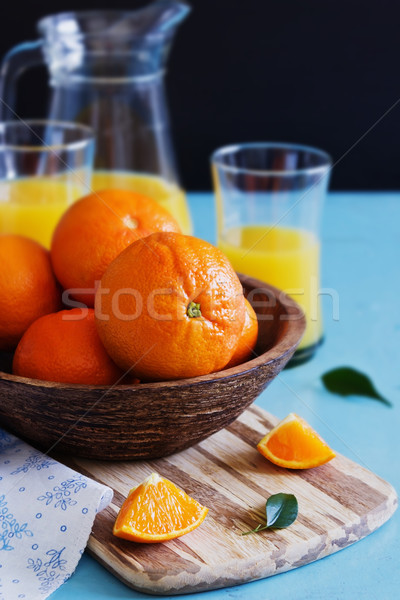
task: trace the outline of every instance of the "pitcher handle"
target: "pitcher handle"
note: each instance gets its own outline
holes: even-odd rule
[[[30,67],[39,65],[44,63],[43,48],[43,40],[35,40],[22,43],[15,46],[6,54],[2,62],[0,70],[0,120],[5,120],[14,118],[17,116],[15,112],[16,106],[15,102],[16,98],[16,88],[17,80],[24,70]]]

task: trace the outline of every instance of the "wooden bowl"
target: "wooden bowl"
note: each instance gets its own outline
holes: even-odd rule
[[[292,356],[305,330],[305,319],[301,309],[294,301],[275,288],[252,278],[240,276],[245,293],[257,313],[259,325],[259,332],[256,350],[258,357],[236,367],[194,378],[172,381],[110,387],[53,383],[15,376],[5,372],[0,372],[0,425],[44,450],[61,452],[94,459],[145,459],[163,457],[191,446],[230,424],[250,405],[283,368]]]

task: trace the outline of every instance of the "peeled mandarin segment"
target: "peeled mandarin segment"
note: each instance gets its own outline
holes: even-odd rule
[[[113,530],[114,535],[132,541],[143,543],[151,543],[165,541],[179,537],[191,531],[200,525],[205,518],[208,510],[169,480],[161,477],[156,473],[152,473],[148,478],[130,492],[122,506],[115,522]]]
[[[294,469],[304,469],[319,466],[329,461],[337,455],[306,421],[293,413],[291,413],[279,423],[261,440],[257,446],[258,451],[270,461],[279,466]]]

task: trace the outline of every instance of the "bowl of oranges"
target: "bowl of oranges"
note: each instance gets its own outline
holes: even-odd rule
[[[45,450],[73,454],[89,458],[117,460],[158,458],[185,449],[228,425],[244,411],[290,360],[299,343],[305,328],[304,315],[296,303],[279,290],[260,281],[236,274],[227,258],[219,249],[199,238],[183,235],[173,217],[153,200],[132,191],[112,189],[93,193],[75,202],[62,216],[55,230],[49,251],[31,239],[15,235],[0,235],[0,349],[2,354],[0,425]]]

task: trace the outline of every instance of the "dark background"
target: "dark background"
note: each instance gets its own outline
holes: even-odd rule
[[[331,181],[331,189],[400,189],[400,102],[390,110],[400,97],[400,6],[396,0],[364,1],[352,0],[191,0],[193,11],[178,31],[169,62],[167,85],[174,140],[182,182],[188,190],[210,189],[209,156],[214,149],[227,143],[258,140],[297,142],[321,147],[329,152],[336,163]],[[38,1],[26,4],[8,2],[0,14],[0,56],[12,46],[24,40],[37,38],[35,24],[40,17],[62,11],[107,8],[133,9],[147,3],[137,0],[106,2],[102,0],[69,1],[65,2]],[[27,74],[21,84],[24,91],[20,109],[25,117],[39,116],[46,89],[44,72],[38,79]]]

